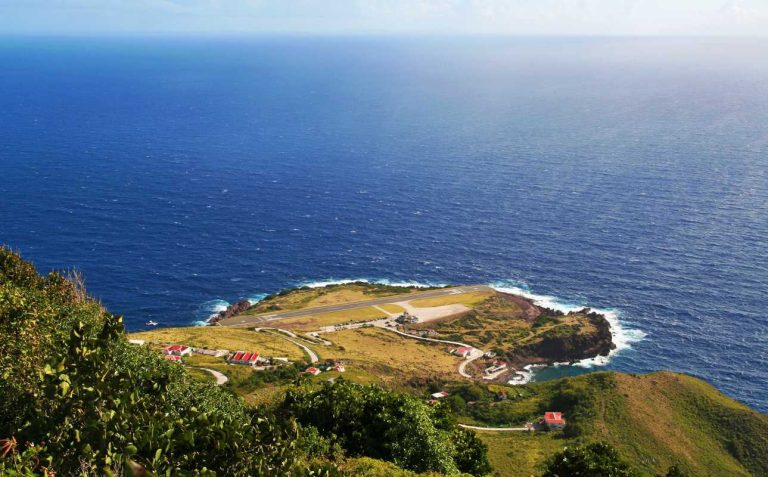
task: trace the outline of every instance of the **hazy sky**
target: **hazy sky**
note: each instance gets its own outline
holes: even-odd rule
[[[768,0],[0,0],[0,33],[82,33],[115,32],[123,33],[186,32],[228,33],[259,32],[355,33],[366,32],[446,33],[564,34],[604,35],[609,34],[649,35],[660,34],[768,35]]]

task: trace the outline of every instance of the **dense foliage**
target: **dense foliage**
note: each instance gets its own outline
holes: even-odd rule
[[[335,441],[351,456],[367,456],[394,462],[397,466],[416,471],[437,471],[445,474],[468,473],[475,475],[483,475],[490,472],[485,446],[473,433],[456,428],[440,409],[436,409],[411,396],[386,391],[376,386],[362,386],[343,380],[325,384],[320,390],[298,389],[289,391],[282,406],[283,411],[295,417],[302,425],[317,428],[320,432]]]
[[[543,477],[631,477],[635,475],[627,463],[622,460],[616,450],[606,443],[593,443],[583,446],[568,448],[558,454],[551,460]]]
[[[179,367],[142,348],[128,345],[124,338],[121,318],[111,315],[86,295],[80,282],[66,279],[58,274],[40,277],[32,266],[7,249],[0,249],[0,428],[0,474],[34,475],[54,471],[59,475],[136,475],[146,473],[172,475],[265,475],[306,472],[296,465],[295,440],[296,429],[277,426],[265,417],[243,407],[238,399],[214,386],[194,381]]]

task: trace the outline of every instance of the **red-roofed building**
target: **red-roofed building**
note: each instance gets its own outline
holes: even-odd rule
[[[320,374],[321,372],[321,370],[317,368],[313,367],[310,367],[305,370],[305,373],[310,374],[315,376]]]
[[[181,357],[177,355],[165,355],[164,358],[166,360],[176,362],[181,362]]]
[[[184,356],[190,354],[193,350],[189,347],[184,345],[174,344],[167,346],[164,350],[165,354],[171,356]]]
[[[441,392],[437,392],[430,395],[434,399],[441,399],[446,397],[450,394],[444,391],[439,391]]]
[[[229,359],[228,362],[231,364],[249,365],[254,366],[260,359],[259,353],[255,352],[236,351]]]
[[[463,346],[453,349],[452,352],[453,354],[465,358],[470,355],[474,348],[470,347]]]
[[[563,417],[561,412],[545,412],[544,417],[540,423],[549,430],[562,430],[566,426],[566,422]]]

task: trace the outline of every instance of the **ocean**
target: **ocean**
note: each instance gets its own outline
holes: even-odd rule
[[[603,362],[544,369],[534,379],[605,369],[635,372],[669,369],[699,376],[746,404],[768,413],[768,172],[768,44],[765,40],[641,38],[264,37],[242,38],[0,38],[0,240],[35,262],[40,270],[77,268],[83,272],[89,290],[136,331],[151,319],[163,326],[195,325],[229,303],[297,285],[352,279],[429,284],[494,284],[564,308],[588,305],[603,310],[616,320],[619,351]]]

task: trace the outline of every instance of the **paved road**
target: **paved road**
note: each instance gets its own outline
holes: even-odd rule
[[[276,335],[285,340],[293,344],[302,348],[310,359],[311,363],[315,363],[319,361],[319,357],[313,350],[301,343],[295,340],[304,340],[298,336],[290,331],[276,328],[254,328],[255,331],[267,330],[268,333],[270,329],[275,331],[270,334]],[[291,336],[296,339],[287,338],[285,335]]]
[[[189,368],[195,369],[199,369],[211,373],[216,379],[216,385],[222,385],[228,382],[228,377],[222,373],[213,369],[198,367],[186,366]]]
[[[318,363],[319,359],[318,355],[311,349],[303,344],[299,342],[284,336],[281,336],[281,338],[298,346],[303,349],[309,358],[311,363]]]
[[[465,343],[423,337],[402,332],[395,329],[382,326],[383,328],[406,337],[419,340],[431,342],[449,344],[459,346],[467,347],[472,349],[469,355],[460,364],[458,368],[458,373],[462,376],[469,379],[473,378],[466,370],[467,365],[483,356],[485,352]]]
[[[482,427],[459,424],[459,427],[466,428],[464,429],[469,429],[481,431],[529,431],[529,429],[525,427],[514,428],[510,427],[501,428],[487,427]]]
[[[480,292],[490,292],[494,289],[484,285],[474,285],[440,289],[414,293],[405,295],[397,295],[350,303],[321,306],[303,309],[261,314],[250,316],[235,316],[219,321],[218,325],[229,326],[251,326],[256,324],[294,317],[311,316],[319,314],[365,308],[377,305],[388,304],[404,301],[443,297],[461,293]]]

